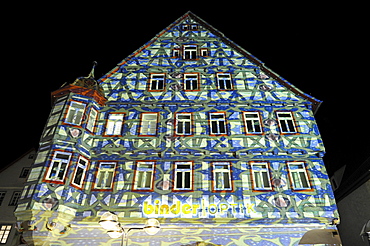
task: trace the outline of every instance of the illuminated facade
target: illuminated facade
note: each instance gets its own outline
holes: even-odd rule
[[[313,114],[322,102],[301,91],[265,66],[256,58],[227,38],[220,32],[189,11],[165,29],[97,81],[91,75],[82,77],[52,93],[53,107],[40,140],[40,148],[15,215],[24,238],[38,246],[47,241],[51,245],[119,245],[120,239],[110,239],[98,223],[100,215],[107,211],[116,212],[123,227],[135,227],[147,218],[157,218],[161,223],[161,231],[154,236],[148,236],[140,231],[129,232],[129,245],[170,245],[195,245],[200,242],[219,245],[296,245],[304,233],[312,229],[335,228],[328,225],[337,215],[334,197],[322,158],[325,151]]]

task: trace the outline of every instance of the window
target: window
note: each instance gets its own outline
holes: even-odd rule
[[[223,191],[228,190],[228,191],[232,190],[231,176],[230,163],[228,162],[214,162],[213,164],[212,162],[213,174],[213,190],[216,191]]]
[[[165,86],[165,74],[151,74],[150,76],[149,91],[163,91]]]
[[[229,73],[217,73],[217,81],[218,89],[221,90],[231,90],[233,89],[232,85],[231,74]]]
[[[88,163],[88,160],[85,158],[81,156],[80,156],[78,160],[76,170],[75,168],[74,176],[72,180],[72,185],[74,185],[81,189],[83,182],[85,176]]]
[[[6,193],[6,191],[0,191],[0,207],[5,197]]]
[[[277,116],[281,133],[296,133],[296,128],[295,126],[293,117],[292,112],[289,112],[286,111],[282,112],[277,112]]]
[[[175,162],[174,175],[175,190],[192,190],[192,162]]]
[[[226,124],[225,113],[223,112],[219,112],[221,113],[210,113],[210,134],[213,135],[225,135],[226,133]]]
[[[157,127],[158,117],[158,113],[141,113],[141,120],[139,130],[139,135],[142,136],[155,136],[157,133]]]
[[[27,177],[30,172],[31,168],[29,167],[24,167],[24,169],[23,167],[20,175],[19,178],[27,178]]]
[[[122,132],[123,124],[123,122],[125,114],[123,113],[110,113],[107,120],[106,127],[105,135],[108,136],[121,136]]]
[[[175,121],[176,127],[176,135],[191,135],[192,133],[192,126],[191,128],[192,122],[192,114],[190,113],[176,113],[176,123]]]
[[[12,227],[11,225],[0,225],[0,244],[6,244]]]
[[[134,183],[134,190],[145,190],[149,191],[153,190],[154,174],[154,172],[155,162],[146,162],[138,161],[136,167]]]
[[[173,49],[172,52],[172,57],[176,58],[180,56],[180,49]]]
[[[197,59],[197,46],[195,45],[184,45],[183,50],[183,59],[188,60],[193,60]]]
[[[86,128],[88,130],[91,132],[94,132],[94,129],[96,122],[98,114],[97,110],[95,108],[91,108],[91,110],[90,110],[87,123]]]
[[[14,191],[11,199],[9,203],[9,206],[16,206],[18,203],[18,201],[21,195],[21,191]]]
[[[293,190],[302,190],[311,189],[307,173],[304,162],[288,162],[288,169],[290,177],[291,184]]]
[[[198,75],[197,73],[193,73],[191,74],[184,74],[184,87],[185,91],[190,91],[199,90],[199,82]]]
[[[268,164],[267,162],[251,162],[251,168],[253,184],[253,189],[256,190],[270,190],[272,189],[270,176]]]
[[[198,29],[198,25],[196,24],[182,24],[182,30],[196,30]]]
[[[71,153],[63,152],[55,152],[46,176],[46,180],[61,182],[64,182],[65,175],[67,170],[67,167],[71,157]]]
[[[67,116],[65,120],[65,122],[70,124],[77,125],[81,125],[82,120],[86,105],[86,104],[74,101],[71,101],[70,105],[68,109]]]
[[[203,48],[199,51],[201,51],[201,56],[205,57],[209,56],[209,50],[207,48]]]
[[[112,188],[113,182],[115,174],[116,163],[114,162],[101,162],[100,164],[99,162],[99,167],[97,172],[96,181],[94,185],[94,189],[107,190],[113,189]]]
[[[249,134],[261,134],[262,132],[261,121],[260,117],[259,112],[243,112],[243,116],[245,125],[246,133]]]

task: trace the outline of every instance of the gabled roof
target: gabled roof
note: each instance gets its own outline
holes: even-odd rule
[[[132,59],[136,57],[142,51],[152,45],[165,34],[175,26],[180,24],[187,19],[190,19],[195,22],[199,24],[204,28],[217,37],[224,43],[247,58],[251,62],[255,64],[264,74],[276,80],[280,84],[285,87],[296,95],[306,100],[312,104],[312,109],[314,113],[317,111],[322,101],[319,100],[305,93],[290,83],[267,67],[265,67],[263,63],[244,49],[226,37],[225,37],[223,33],[219,31],[215,28],[193,13],[189,11],[182,16],[158,34],[148,42],[130,55],[121,62],[113,69],[104,76],[97,82],[104,83],[104,81],[110,78],[119,71],[120,67],[128,63]]]

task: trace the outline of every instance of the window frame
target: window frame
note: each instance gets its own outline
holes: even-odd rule
[[[210,136],[227,136],[228,134],[228,130],[226,116],[226,112],[209,112],[209,120],[208,118],[209,124],[209,130]],[[221,120],[217,120],[213,119],[212,118],[211,116],[216,114],[223,115],[223,119],[225,131],[224,133],[218,132],[220,133],[215,133],[212,131],[213,127],[213,121],[220,122],[218,121],[222,121]],[[217,123],[217,128],[221,128],[220,127],[219,123]]]
[[[200,91],[200,77],[199,73],[184,73],[183,76],[183,85],[184,91]],[[187,80],[194,81],[192,80],[196,81],[196,87],[198,88],[187,89],[187,82],[186,84],[187,79],[185,78],[188,76],[196,76],[196,78],[194,79],[192,78]],[[193,87],[194,83],[190,82],[192,83],[190,83],[191,87]]]
[[[234,89],[233,82],[232,74],[228,72],[218,72],[217,74],[216,72],[217,88],[220,91],[230,91]],[[223,90],[220,86],[220,80],[221,82],[220,76],[222,75],[228,75],[228,77],[230,81],[230,88],[226,88],[227,83],[228,82],[224,82],[224,87],[225,87]]]
[[[298,128],[296,124],[296,121],[294,117],[294,113],[291,111],[276,111],[276,116],[279,127],[280,133],[283,135],[292,135],[299,134],[298,132]],[[285,117],[279,117],[279,113],[280,115],[281,113],[286,114],[290,114],[290,117],[289,117],[292,122],[292,125],[295,131],[293,132],[289,131],[283,131],[282,126],[282,125],[281,121],[285,121],[289,120]],[[286,122],[284,123],[285,127],[290,128],[289,123]]]
[[[157,136],[158,131],[158,127],[159,117],[160,116],[159,112],[144,112],[140,114],[140,120],[138,130],[138,136],[153,137]],[[156,115],[155,126],[155,133],[153,134],[148,134],[148,131],[144,132],[142,132],[144,128],[143,125],[143,119],[145,116],[146,115]],[[146,129],[150,129],[150,125],[149,123],[148,125],[149,127]]]
[[[17,205],[22,193],[22,191],[13,191],[13,193],[8,205],[9,206],[17,206]]]
[[[243,111],[242,114],[244,124],[245,134],[248,135],[262,135],[264,134],[262,121],[260,112],[258,111]],[[245,116],[248,114],[257,114],[257,117],[255,118],[253,118],[253,121],[257,121],[256,120],[258,116],[259,128],[260,126],[260,132],[250,132],[248,128],[247,119],[248,117]],[[254,125],[256,124],[252,123],[253,128],[255,128]]]
[[[302,161],[288,161],[286,162],[287,166],[289,179],[292,191],[313,191],[311,180],[308,171],[307,167],[306,162]],[[303,187],[303,183],[301,179],[302,178],[300,174],[298,176],[302,185],[302,188],[297,188],[296,185],[295,179],[293,173],[301,173],[303,172],[304,174],[305,179],[306,177],[306,182],[308,187]],[[300,171],[291,171],[294,169],[289,165],[302,165],[302,168],[298,169]]]
[[[1,206],[3,201],[4,201],[7,191],[2,191],[4,190],[0,191],[0,206]]]
[[[172,50],[172,58],[179,58],[181,55],[181,49],[179,48],[175,48],[173,49]]]
[[[111,112],[107,114],[106,122],[105,123],[104,132],[103,136],[106,137],[121,137],[123,133],[124,125],[125,121],[126,113],[122,112]],[[110,134],[107,133],[109,128],[108,127],[110,123],[109,118],[112,115],[123,115],[122,118],[121,124],[120,129],[121,127],[119,134],[113,134],[116,133],[116,125],[118,121],[116,122],[112,120],[114,125],[114,128],[112,133]]]
[[[184,31],[197,31],[199,29],[199,25],[197,24],[181,24],[181,29]]]
[[[80,155],[76,163],[76,167],[73,173],[71,181],[71,186],[76,187],[74,188],[82,189],[84,185],[84,181],[86,176],[87,171],[89,167],[89,160],[85,157],[81,155]],[[74,182],[76,178],[77,173],[80,167],[81,170],[82,168],[82,173],[81,177],[80,184],[78,184]],[[82,160],[83,159],[86,163],[85,167],[84,168],[82,164],[80,164],[80,160]]]
[[[97,164],[97,169],[95,173],[95,177],[92,190],[97,191],[113,191],[114,188],[115,178],[117,171],[117,166],[118,166],[116,161],[99,161]],[[109,187],[103,188],[96,185],[99,183],[101,175],[100,173],[102,170],[101,166],[103,165],[114,165],[114,167],[109,169],[113,171],[111,179],[111,182]],[[101,184],[103,182],[102,180]],[[106,175],[105,173],[104,175]],[[104,178],[106,178],[105,176]]]
[[[233,192],[234,190],[233,180],[232,175],[232,166],[230,162],[211,162],[212,172],[212,191],[215,192]],[[225,188],[225,177],[223,174],[222,176],[224,180],[223,183],[223,187],[219,188],[215,187],[217,186],[216,182],[217,177],[216,173],[228,173],[229,186],[231,186],[229,188]],[[227,171],[218,171],[216,170],[221,170],[223,169],[218,169],[214,167],[218,165],[222,165],[226,166],[227,164]]]
[[[44,176],[44,181],[47,182],[59,184],[63,184],[65,183],[66,175],[68,171],[73,154],[72,152],[63,151],[61,150],[57,150],[56,152],[55,150],[53,156],[49,162],[49,164]],[[61,161],[57,168],[57,172],[59,173],[61,168],[62,163],[66,163],[65,166],[63,177],[62,179],[58,179],[58,180],[51,178],[50,177],[54,164],[54,162],[58,162],[56,161]],[[67,155],[69,156],[67,160],[66,160],[62,158],[57,158],[57,156],[58,154]]]
[[[188,136],[192,136],[194,135],[193,132],[194,131],[193,126],[193,114],[191,111],[190,113],[186,112],[176,112],[174,116],[175,116],[175,136],[181,136],[183,137]],[[187,133],[179,133],[178,130],[178,126],[180,121],[177,117],[181,115],[190,115],[190,120],[188,121],[187,120],[183,122],[191,122],[190,123],[190,128],[189,126],[190,131],[187,135]],[[185,132],[186,128],[186,127],[184,123],[183,129]]]
[[[3,244],[7,244],[9,237],[11,233],[11,231],[13,227],[11,224],[0,224],[0,245]],[[4,227],[6,228],[3,228]]]
[[[88,104],[79,101],[73,100],[72,100],[68,103],[68,107],[64,118],[63,123],[69,125],[78,126],[82,127],[81,126],[83,122],[84,117],[87,105]],[[70,116],[71,110],[75,107],[71,106],[74,104],[78,104],[83,105],[82,113],[78,123],[68,121],[69,117],[70,118],[69,114]],[[77,113],[81,110],[77,110],[74,114],[73,118],[77,118],[76,113]],[[71,120],[74,121],[76,120]]]
[[[143,161],[136,161],[135,164],[134,176],[133,180],[132,189],[134,191],[143,191],[150,192],[154,191],[154,185],[156,170],[156,161],[154,160],[147,160]],[[151,172],[151,176],[150,174],[151,179],[149,182],[149,187],[138,187],[139,176],[139,172],[141,172],[145,173],[145,183],[147,183],[148,172]],[[152,167],[150,168],[140,167],[141,164],[146,165],[152,165]]]
[[[198,60],[198,55],[199,57],[198,50],[198,46],[195,44],[190,44],[186,45],[183,45],[182,48],[182,54],[183,52],[182,56],[183,60],[190,60],[188,61],[194,60]],[[190,50],[194,50],[192,51],[188,51],[191,49],[186,49],[191,47],[195,48]],[[187,52],[191,52],[188,54],[190,55],[188,56],[192,58],[187,58]],[[193,53],[195,49],[195,58],[193,57],[194,55]]]
[[[148,85],[148,91],[155,92],[161,92],[165,91],[166,87],[166,73],[150,73]],[[158,88],[158,82],[156,82],[157,84],[156,88],[152,89],[153,85],[153,81],[156,80],[156,81],[160,79],[154,79],[154,76],[163,76],[163,88],[161,89]]]
[[[186,192],[193,191],[194,183],[194,162],[192,161],[177,161],[173,163],[173,191],[176,192]],[[190,172],[189,177],[190,186],[189,188],[185,187],[177,187],[178,175],[178,174],[182,175],[181,179],[182,186],[185,186],[186,180],[186,174],[184,173],[187,173]],[[181,168],[177,168],[178,165],[190,165],[190,169]]]
[[[252,185],[252,190],[255,191],[260,192],[264,192],[273,191],[273,188],[271,180],[272,180],[271,171],[269,162],[265,161],[251,161],[250,163],[249,161],[250,170]],[[264,187],[257,187],[255,175],[258,171],[259,175],[258,175],[261,181],[261,185]],[[265,183],[264,177],[261,171],[265,171],[265,172],[267,175],[267,180],[269,184],[269,187],[267,187],[263,184]],[[265,165],[265,167],[261,169],[265,169],[263,170],[255,170],[254,165]]]
[[[210,56],[210,52],[208,48],[201,48],[200,51],[200,56],[205,57],[209,57]],[[205,56],[204,54],[203,51],[204,52],[206,52]]]
[[[96,124],[98,120],[99,116],[99,112],[98,111],[95,107],[91,107],[88,113],[88,115],[85,128],[90,132],[90,133],[95,134]],[[91,114],[94,110],[96,113],[95,117],[94,118],[94,119],[91,118]],[[93,122],[92,124],[92,128],[89,127],[91,121]]]

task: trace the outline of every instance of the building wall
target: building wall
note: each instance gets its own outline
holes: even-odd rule
[[[194,15],[184,15],[102,78],[96,91],[101,89],[107,101],[100,100],[87,89],[97,82],[87,78],[79,79],[70,86],[53,93],[55,104],[40,140],[40,148],[31,173],[26,184],[27,191],[17,209],[17,215],[27,239],[39,245],[45,239],[65,244],[75,242],[82,234],[89,238],[94,234],[95,245],[102,243],[101,235],[105,235],[98,225],[99,216],[106,211],[116,212],[122,222],[142,224],[145,218],[159,218],[163,229],[152,243],[156,244],[167,243],[175,245],[205,241],[220,243],[216,227],[225,226],[224,234],[231,234],[221,244],[229,244],[236,240],[241,245],[250,240],[258,242],[273,242],[284,245],[295,244],[309,228],[323,228],[337,215],[334,198],[322,158],[325,150],[313,114],[319,101],[305,94],[263,66],[260,62]],[[186,124],[179,116],[188,116],[187,134],[180,131],[179,123]],[[286,224],[291,229],[285,229],[285,239],[278,238]],[[199,234],[199,238],[181,240],[193,233]],[[177,234],[177,241],[165,236]],[[138,232],[138,240],[148,240]],[[240,235],[247,230],[248,239]],[[212,236],[207,235],[206,230],[211,230]],[[268,232],[273,232],[274,236],[267,236]],[[253,236],[257,232],[259,239]],[[237,226],[237,231],[231,228]]]
[[[0,241],[1,245],[18,245],[21,239],[19,238],[17,230],[15,229],[16,219],[14,212],[19,199],[22,193],[23,187],[35,157],[36,151],[32,149],[0,171],[0,230]],[[5,234],[9,232],[9,235],[5,241]]]

